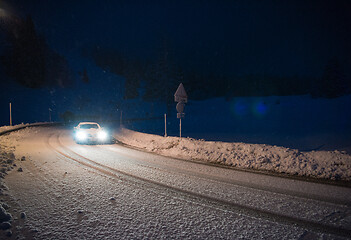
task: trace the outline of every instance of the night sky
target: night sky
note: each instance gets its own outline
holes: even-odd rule
[[[185,71],[191,71],[201,74],[209,74],[227,77],[254,74],[264,74],[287,77],[295,76],[304,77],[321,77],[328,61],[333,58],[337,58],[347,79],[351,76],[351,54],[351,5],[349,1],[228,1],[201,0],[195,1],[100,1],[72,1],[36,0],[30,1],[20,0],[6,1],[0,0],[0,13],[4,19],[8,14],[24,18],[30,15],[33,20],[36,32],[44,38],[49,48],[66,59],[72,72],[74,84],[63,88],[58,85],[33,89],[24,88],[11,83],[11,78],[1,73],[1,108],[7,108],[8,101],[22,101],[26,98],[41,107],[43,98],[49,102],[42,109],[55,108],[65,105],[74,112],[76,104],[69,101],[75,93],[84,102],[88,92],[101,90],[98,96],[117,99],[113,104],[118,106],[123,99],[123,77],[112,73],[103,74],[107,69],[100,70],[91,60],[82,53],[94,47],[113,49],[128,57],[143,62],[153,61],[166,45],[171,61]],[[91,81],[86,85],[79,80],[85,68]],[[1,44],[0,53],[6,50],[5,36],[0,36]],[[38,120],[42,119],[26,118],[22,115],[23,121]],[[7,118],[3,117],[0,124],[6,124]],[[98,101],[88,100],[94,105],[98,106]]]
[[[351,40],[351,13],[350,1],[205,1],[71,1],[35,0],[37,1],[11,1],[10,5],[17,15],[31,15],[40,33],[44,34],[51,46],[63,54],[76,51],[95,44],[117,48],[129,55],[135,55],[147,58],[154,55],[165,37],[168,41],[177,61],[186,67],[210,68],[216,71],[224,71],[230,73],[241,73],[270,72],[282,74],[307,74],[316,75],[321,74],[323,67],[330,57],[338,56],[345,65],[350,66]]]

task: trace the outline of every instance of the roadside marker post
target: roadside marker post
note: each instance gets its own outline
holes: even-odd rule
[[[165,126],[164,124],[165,128],[165,132],[164,137],[167,137],[167,115],[165,112],[164,117],[164,122]]]
[[[51,114],[52,110],[51,108],[47,109],[49,110],[49,122],[52,122]]]
[[[10,101],[9,106],[10,120],[10,126],[12,126],[12,105]]]

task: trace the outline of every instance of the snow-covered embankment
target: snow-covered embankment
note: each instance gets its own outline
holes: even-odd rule
[[[167,137],[137,132],[126,129],[122,129],[115,137],[119,141],[129,145],[166,156],[174,157],[189,160],[198,160],[211,163],[217,163],[243,169],[261,170],[300,176],[334,180],[351,181],[351,156],[345,152],[333,151],[318,151],[304,152],[294,149],[263,144],[255,144],[206,141],[189,138]]]
[[[13,229],[12,226],[14,222],[18,221],[18,218],[24,219],[26,215],[23,211],[18,217],[13,218],[11,213],[7,212],[11,209],[10,204],[7,203],[4,196],[8,195],[7,191],[8,187],[4,183],[3,179],[7,174],[10,171],[17,169],[17,171],[23,171],[21,167],[16,165],[26,160],[25,156],[20,157],[16,157],[14,153],[15,149],[15,142],[4,137],[0,142],[0,239],[4,236],[11,237],[13,233],[12,232]],[[13,126],[4,126],[0,127],[0,136],[10,132],[22,129],[29,127],[42,126],[52,125],[57,123],[44,123],[21,124]],[[22,132],[17,132],[17,140],[23,134],[23,130]]]

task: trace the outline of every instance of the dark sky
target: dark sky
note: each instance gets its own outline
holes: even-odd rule
[[[39,31],[44,34],[51,46],[62,54],[79,51],[83,48],[96,44],[115,48],[129,55],[145,58],[153,57],[165,40],[175,60],[185,68],[194,68],[232,74],[263,73],[285,75],[320,75],[329,58],[336,56],[349,70],[351,47],[351,26],[351,3],[347,1],[320,0],[316,1],[231,1],[227,0],[167,1],[124,1],[102,0],[76,1],[39,0],[31,1],[16,0],[7,2],[17,14],[24,15],[31,14]]]
[[[0,122],[7,122],[7,109],[9,100],[23,107],[17,109],[18,120],[27,121],[47,120],[48,108],[52,109],[56,117],[66,109],[77,109],[78,105],[90,104],[92,109],[97,112],[108,105],[116,109],[123,96],[120,76],[107,75],[96,67],[92,61],[82,56],[82,51],[93,46],[115,49],[130,58],[148,60],[156,58],[166,43],[170,58],[184,69],[207,73],[222,74],[228,77],[255,74],[320,77],[328,60],[337,57],[346,74],[351,77],[351,3],[347,0],[283,1],[273,0],[269,1],[249,0],[179,0],[175,1],[153,0],[148,1],[138,0],[0,0],[0,15],[11,14],[22,17],[30,15],[33,19],[37,32],[42,35],[53,50],[66,58],[78,79],[78,72],[86,68],[91,81],[88,85],[81,82],[72,89],[45,89],[27,90],[14,85],[0,85],[1,116]],[[25,102],[38,112],[29,116],[23,109],[29,109]],[[1,51],[5,46],[0,46]]]

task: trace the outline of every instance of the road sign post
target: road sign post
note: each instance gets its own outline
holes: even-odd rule
[[[165,132],[164,137],[167,137],[167,115],[165,112],[164,117],[164,122],[165,126],[164,124],[165,128]]]
[[[181,119],[180,120],[179,129],[180,133],[179,135],[181,139],[182,131],[182,117],[183,119],[185,115],[184,111],[185,105],[186,102],[187,104],[188,97],[182,83],[180,83],[180,84],[174,95],[175,101],[175,102],[179,102],[178,103],[176,107],[178,113],[177,114],[177,118]]]
[[[179,125],[179,129],[180,133],[179,134],[180,139],[181,139],[182,133],[182,117],[180,117],[179,120],[180,121]]]

